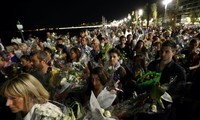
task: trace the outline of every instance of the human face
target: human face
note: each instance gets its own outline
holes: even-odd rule
[[[95,89],[96,88],[100,86],[98,85],[101,85],[99,78],[97,74],[92,74],[92,83]]]
[[[51,53],[50,53],[47,51],[45,51],[48,57],[48,60],[52,59],[51,58]]]
[[[125,37],[121,39],[121,44],[125,44],[126,42],[126,38]]]
[[[130,35],[126,38],[128,39],[126,40],[130,42],[132,39],[133,38],[132,35]]]
[[[25,112],[25,107],[24,98],[23,97],[11,96],[9,97],[7,97],[6,106],[8,106],[11,110],[14,114],[15,113],[20,112],[20,111]]]
[[[77,58],[77,54],[73,51],[75,50],[71,50],[70,52],[70,56],[71,60],[76,60]]]
[[[84,37],[82,37],[81,41],[81,45],[83,45],[83,46],[87,45],[87,39]]]
[[[141,41],[139,41],[138,44],[139,48],[142,48],[144,45],[145,44]]]
[[[42,64],[41,63],[37,56],[38,55],[34,55],[33,57],[32,55],[31,61],[34,67],[41,69],[42,68]]]
[[[165,47],[162,47],[161,52],[161,57],[162,61],[169,62],[171,61],[173,56],[174,56],[175,52],[176,51],[171,48],[172,47],[167,46],[163,46]]]
[[[110,61],[112,66],[118,65],[117,64],[119,61],[119,57],[117,53],[111,53],[110,56]]]
[[[25,59],[21,59],[21,65],[23,66],[27,66],[28,65],[28,61]]]

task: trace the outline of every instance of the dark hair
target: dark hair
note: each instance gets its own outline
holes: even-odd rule
[[[132,36],[132,34],[129,34],[125,37],[128,38],[130,36]]]
[[[115,48],[111,48],[108,52],[109,54],[114,53],[116,53],[119,57],[121,53],[120,53],[119,49]]]
[[[166,40],[166,41],[162,43],[162,47],[167,47],[168,46],[175,50],[176,50],[177,46],[176,48],[176,43],[174,41],[170,40]]]
[[[8,57],[8,53],[5,51],[1,51],[0,54],[1,59],[2,57],[2,61],[6,61]]]
[[[100,81],[102,85],[106,85],[105,84],[110,81],[110,77],[107,71],[102,67],[98,66],[98,67],[93,68],[91,72],[91,74],[95,74],[98,75],[99,79],[99,81]]]
[[[28,61],[30,61],[30,55],[23,55],[19,58],[22,59],[24,59]]]
[[[34,55],[38,55],[37,56],[40,61],[43,60],[48,61],[48,57],[46,52],[45,51],[37,50],[39,51],[35,51],[30,54],[31,57],[33,57]]]
[[[46,51],[50,53],[50,54],[54,54],[53,53],[52,49],[48,47],[44,47],[44,50],[42,51]]]
[[[64,40],[60,37],[55,40],[58,41],[60,40],[62,41]]]
[[[190,48],[194,48],[197,44],[197,40],[196,39],[192,39],[189,44]]]
[[[81,52],[80,48],[76,47],[73,47],[69,50],[72,51],[73,50],[77,55],[77,56],[78,62],[81,56]]]
[[[120,37],[120,41],[123,41],[121,40],[125,38],[125,39],[127,38],[123,35],[121,36]]]
[[[62,44],[57,44],[56,47],[57,50],[59,48],[64,49],[64,45]]]

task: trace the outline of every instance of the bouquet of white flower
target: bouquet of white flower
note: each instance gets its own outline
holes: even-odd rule
[[[57,83],[57,87],[59,91],[59,93],[60,93],[64,92],[67,88],[75,89],[73,88],[83,87],[84,83],[85,83],[84,79],[85,79],[84,75],[85,75],[83,70],[84,68],[84,66],[77,62],[73,62],[72,64],[68,64],[65,68],[58,73],[57,76],[55,76],[56,81],[58,81]]]
[[[98,100],[98,97],[97,99],[92,91],[90,99],[90,106],[89,104],[90,108],[90,112],[89,110],[88,112],[84,118],[83,120],[89,120],[87,119],[98,120],[114,120],[116,119],[112,118],[110,111],[107,110],[101,107],[100,104],[102,105],[108,101],[110,103],[112,103],[112,99],[108,100],[110,99],[104,99],[104,103],[101,102],[103,101],[99,102],[101,100]]]
[[[67,120],[71,119],[69,120],[74,120],[74,118],[71,118],[68,114],[66,110],[68,110],[64,107],[65,108],[64,111],[54,104],[53,104],[49,102],[48,102],[44,104],[35,104],[33,108],[35,108],[32,110],[34,110],[32,114],[31,120]]]

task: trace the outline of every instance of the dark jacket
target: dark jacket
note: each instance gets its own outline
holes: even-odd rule
[[[161,85],[164,84],[168,84],[170,83],[170,79],[173,78],[177,78],[174,80],[175,81],[171,83],[168,88],[168,93],[172,95],[179,95],[184,93],[184,89],[186,81],[186,73],[185,69],[176,63],[172,60],[171,62],[167,64],[161,73],[160,83]],[[154,60],[156,61],[152,61],[148,66],[148,70],[153,71],[160,72],[159,69],[159,65],[161,60]]]

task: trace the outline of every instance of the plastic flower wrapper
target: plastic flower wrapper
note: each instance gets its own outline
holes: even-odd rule
[[[84,74],[83,72],[84,66],[82,65],[78,62],[74,62],[71,64],[67,64],[69,65],[64,68],[66,69],[62,69],[57,76],[55,76],[56,81],[58,81],[57,84],[58,92],[61,93],[65,91],[65,90],[69,88],[72,89],[79,87],[82,87],[84,83]]]
[[[94,120],[116,120],[113,118],[111,118],[111,116],[110,112],[101,107],[101,105],[100,105],[98,100],[95,96],[93,92],[91,92],[90,103],[89,101],[90,105],[90,112],[88,112],[84,119],[85,120],[91,119]],[[109,100],[105,100],[104,98],[104,102],[106,102]]]
[[[32,116],[33,120],[45,119],[46,120],[59,120],[64,119],[62,120],[67,120],[69,116],[66,114],[67,110],[66,112],[66,108],[63,112],[61,108],[60,110],[60,107],[56,107],[56,105],[54,104],[52,104],[48,102],[48,103],[40,105],[41,104],[38,104],[34,105],[34,114]]]
[[[159,106],[160,104],[162,108],[165,109],[164,105],[162,100],[164,100],[168,102],[172,103],[172,98],[161,86],[157,85],[153,85],[152,90],[151,88],[150,94],[151,98],[155,100],[159,103]]]
[[[116,97],[116,94],[114,94],[107,90],[107,88],[104,88],[98,96],[97,99],[98,102],[101,107],[101,108],[105,109],[111,106],[114,101]]]
[[[155,83],[159,82],[161,75],[162,74],[157,72],[151,71],[149,71],[143,75],[139,78],[137,79],[137,83],[140,88],[141,88],[154,85]]]

